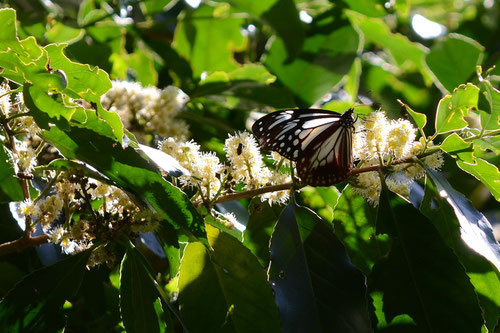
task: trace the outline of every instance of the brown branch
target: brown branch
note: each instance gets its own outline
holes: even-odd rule
[[[270,192],[285,190],[292,188],[293,183],[285,183],[287,184],[282,184],[263,187],[258,189],[252,190],[231,194],[224,195],[216,199],[214,203],[221,203],[241,199],[247,198],[251,198],[258,195]],[[383,167],[385,167],[379,164],[377,165],[367,167],[354,169],[349,173],[349,177],[353,175],[359,174],[365,172],[376,171]],[[401,160],[392,162],[391,165],[403,164],[408,163],[415,163],[415,157],[414,156]],[[429,155],[435,152],[434,150],[419,155],[417,158],[421,158]]]
[[[290,189],[294,183],[285,183],[287,184],[282,184],[263,187],[258,189],[245,191],[239,193],[229,194],[219,197],[214,203],[219,203],[246,198],[250,198],[264,193],[278,191]]]
[[[26,237],[24,236],[20,238],[6,243],[0,244],[0,256],[3,256],[12,253],[16,252],[20,252],[25,249],[29,247],[33,247],[41,245],[48,242],[49,236],[45,234],[33,237]]]

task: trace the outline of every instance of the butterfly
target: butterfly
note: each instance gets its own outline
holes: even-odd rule
[[[350,108],[342,114],[331,111],[319,109],[292,109],[273,112],[257,120],[252,127],[252,131],[259,141],[261,147],[267,150],[275,151],[286,158],[296,162],[297,173],[303,184],[315,186],[329,186],[342,181],[348,177],[353,167],[352,146],[352,136],[355,120],[352,116],[354,110]]]

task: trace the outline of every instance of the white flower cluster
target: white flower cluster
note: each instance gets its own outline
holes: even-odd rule
[[[378,111],[369,114],[357,125],[353,139],[353,155],[362,161],[361,167],[368,167],[383,162],[386,166],[424,152],[425,141],[422,137],[419,141],[415,141],[416,135],[416,130],[409,120],[388,120],[384,112]],[[392,164],[393,171],[386,180],[387,185],[390,190],[405,197],[409,197],[410,186],[414,179],[421,178],[424,174],[424,170],[420,165],[413,163]],[[378,172],[372,171],[358,174],[355,181],[355,191],[361,195],[374,206],[378,204],[381,187],[381,183]],[[441,153],[437,152],[422,159],[423,163],[435,170],[440,168],[444,161]],[[432,146],[432,142],[428,142],[427,147]]]
[[[143,135],[146,133],[151,133],[165,137],[174,137],[183,140],[187,137],[189,129],[187,124],[183,120],[175,118],[184,106],[188,99],[188,96],[178,88],[173,86],[169,86],[161,90],[153,86],[143,87],[139,82],[116,81],[112,81],[113,86],[107,93],[102,96],[101,102],[103,106],[111,111],[116,112],[120,117],[125,127],[133,132],[137,135]]]
[[[200,152],[200,146],[192,141],[186,142],[177,141],[173,138],[169,138],[160,143],[159,149],[173,157],[184,167],[191,172],[191,176],[184,176],[180,177],[182,184],[186,186],[191,186],[198,189],[198,195],[193,198],[209,202],[222,193],[226,185],[243,184],[243,188],[247,190],[256,189],[263,186],[280,184],[291,181],[290,176],[275,170],[268,169],[264,164],[255,138],[248,131],[228,136],[225,142],[224,149],[229,164],[228,168],[221,163],[217,156],[212,153]],[[269,192],[261,196],[261,200],[268,200],[272,203],[284,203],[288,198],[288,191]]]
[[[68,254],[80,252],[92,246],[94,238],[109,239],[118,232],[129,233],[147,232],[156,230],[159,225],[159,217],[149,210],[142,210],[128,197],[126,193],[116,187],[105,184],[89,178],[84,190],[80,185],[61,178],[54,186],[55,193],[37,201],[25,201],[19,206],[18,213],[22,216],[29,216],[35,223],[39,222],[44,230],[50,236],[50,241],[60,245],[64,253]],[[112,253],[101,248],[99,257],[94,254],[92,264],[99,264],[98,258],[103,259],[99,262],[111,262]],[[90,202],[85,202],[85,196],[93,202],[103,201],[94,212],[94,216],[88,212],[81,211],[88,208]],[[67,221],[62,225],[56,225],[55,222],[63,211]],[[74,213],[79,213],[79,218],[74,220],[67,218]],[[102,257],[103,252],[108,254],[107,258]]]

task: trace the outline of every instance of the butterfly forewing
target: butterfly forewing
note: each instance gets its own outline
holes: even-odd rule
[[[299,109],[295,110],[286,110],[274,112],[261,118],[253,125],[252,129],[264,149],[272,150],[289,159],[297,162],[297,172],[303,183],[317,186],[334,184],[341,181],[347,177],[352,168],[352,130],[353,126],[352,109],[347,110],[343,115],[331,111],[316,109]]]

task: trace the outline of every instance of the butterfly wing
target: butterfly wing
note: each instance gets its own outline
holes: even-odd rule
[[[296,110],[286,110],[274,112],[263,117],[254,123],[252,129],[264,149],[275,151],[287,158],[297,162],[297,172],[303,183],[315,186],[322,186],[331,185],[341,181],[347,177],[352,168],[352,130],[353,126],[352,109],[348,110],[342,115],[331,111],[316,109],[298,109]]]

